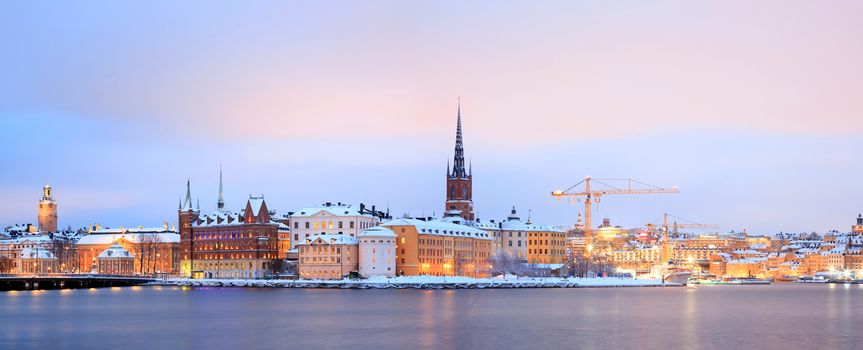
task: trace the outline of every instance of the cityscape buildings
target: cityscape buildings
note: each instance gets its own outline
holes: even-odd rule
[[[662,227],[626,228],[612,225],[609,217],[591,231],[591,240],[586,239],[581,212],[573,226],[556,227],[534,223],[530,215],[523,221],[514,205],[505,220],[481,220],[475,216],[472,168],[466,161],[460,102],[456,114],[456,131],[453,162],[447,166],[444,214],[441,218],[404,216],[396,219],[372,206],[329,202],[279,214],[268,207],[263,195],[250,195],[242,210],[234,213],[226,208],[221,165],[215,211],[205,215],[192,197],[189,179],[178,208],[178,230],[165,223],[160,227],[103,228],[98,224],[78,229],[58,229],[57,204],[50,185],[45,185],[38,203],[37,224],[21,223],[5,227],[0,238],[0,273],[41,274],[76,273],[118,275],[155,275],[212,279],[285,278],[330,279],[382,276],[451,276],[488,277],[495,273],[603,275],[613,274],[635,277],[659,277],[676,270],[691,271],[698,279],[749,278],[788,280],[819,275],[835,278],[863,277],[863,214],[858,215],[849,232],[757,234],[741,232],[693,234],[679,231],[676,222],[672,230],[667,223]]]

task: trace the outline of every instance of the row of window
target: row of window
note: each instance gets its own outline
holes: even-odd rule
[[[345,228],[345,223],[342,221],[305,221],[303,225],[305,229],[341,229]],[[359,222],[359,226],[356,221],[348,221],[348,228],[353,229],[358,226],[362,229],[368,228],[376,226],[376,222],[363,221]],[[294,221],[294,229],[299,229],[300,223],[299,221]]]

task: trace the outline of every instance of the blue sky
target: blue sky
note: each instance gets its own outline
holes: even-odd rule
[[[531,211],[536,222],[571,225],[580,207],[550,199],[549,191],[579,182],[583,177],[631,177],[661,186],[679,185],[680,195],[605,197],[595,215],[629,227],[653,221],[665,211],[692,220],[756,232],[846,230],[863,207],[860,158],[863,103],[858,95],[863,81],[861,4],[840,1],[827,8],[804,2],[722,2],[668,2],[646,3],[564,2],[475,2],[267,3],[238,5],[206,2],[82,3],[36,4],[9,1],[0,5],[0,40],[0,120],[4,130],[0,143],[0,225],[34,221],[41,185],[51,182],[60,205],[60,224],[78,226],[96,222],[111,226],[157,225],[164,220],[176,221],[176,201],[188,176],[205,211],[215,206],[219,162],[224,165],[228,206],[239,210],[248,194],[264,193],[271,208],[284,212],[327,201],[389,205],[394,214],[430,215],[442,211],[445,164],[453,155],[456,97],[462,96],[467,156],[473,160],[476,209],[482,219],[504,218],[512,205]]]

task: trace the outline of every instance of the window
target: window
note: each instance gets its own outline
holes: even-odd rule
[[[305,222],[305,229],[309,229],[310,227],[309,222]]]
[[[343,223],[344,222],[340,221],[338,223],[338,228],[341,229],[343,228]]]
[[[355,227],[355,223],[356,222],[352,221],[350,222],[349,223],[349,228],[354,229]]]

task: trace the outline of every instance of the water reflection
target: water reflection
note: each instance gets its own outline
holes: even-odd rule
[[[695,289],[675,288],[457,290],[351,290],[140,287],[113,289],[100,293],[98,289],[25,292],[7,292],[0,299],[0,313],[6,321],[1,331],[0,349],[55,348],[126,348],[144,344],[149,348],[216,349],[272,348],[447,349],[641,348],[853,348],[854,342],[863,341],[858,325],[863,324],[863,289],[851,286],[799,285],[786,284],[770,286],[703,286]]]

